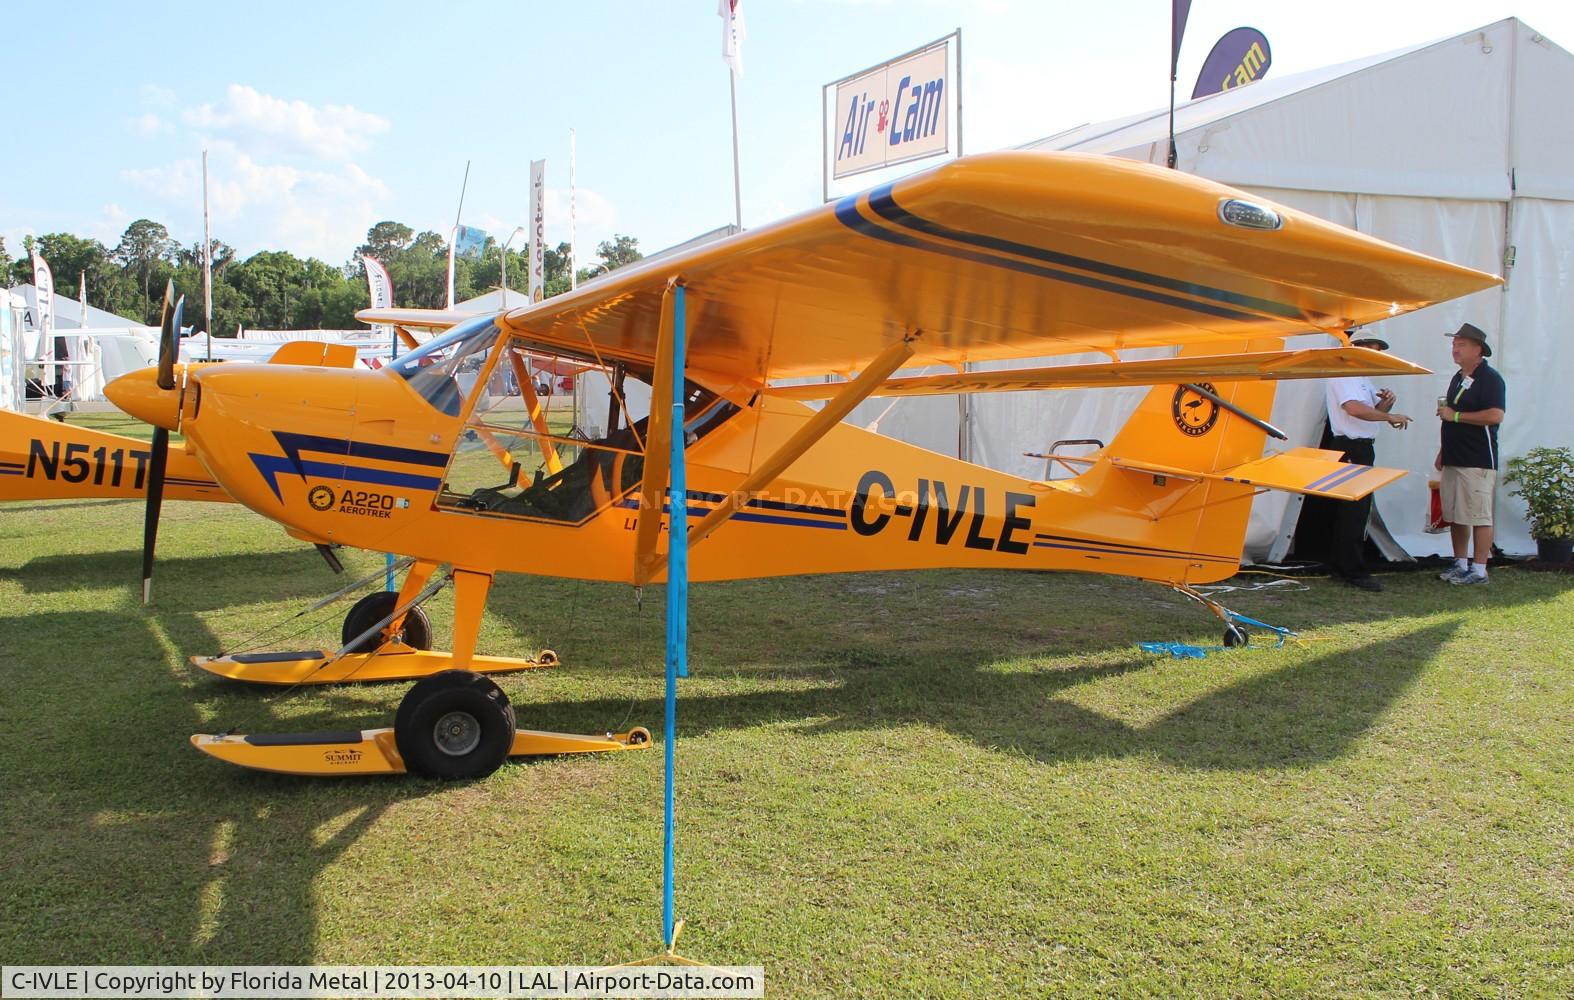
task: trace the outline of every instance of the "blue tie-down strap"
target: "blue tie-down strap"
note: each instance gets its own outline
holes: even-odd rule
[[[1166,654],[1175,659],[1202,659],[1206,658],[1208,651],[1223,649],[1223,646],[1209,647],[1204,647],[1172,642],[1142,642],[1139,647],[1145,652],[1157,654]]]
[[[1175,659],[1205,659],[1209,653],[1223,651],[1229,648],[1221,645],[1199,646],[1173,642],[1143,642],[1138,645],[1143,652],[1169,656]],[[1266,623],[1250,617],[1226,610],[1225,613],[1232,625],[1262,629],[1273,633],[1278,637],[1273,649],[1283,646],[1286,640],[1296,635],[1292,630]],[[1234,649],[1252,648],[1249,642]]]

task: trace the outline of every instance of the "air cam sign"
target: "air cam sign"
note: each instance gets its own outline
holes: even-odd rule
[[[948,81],[949,37],[926,48],[837,83],[829,137],[833,178],[839,178],[949,151],[948,104],[953,98]]]

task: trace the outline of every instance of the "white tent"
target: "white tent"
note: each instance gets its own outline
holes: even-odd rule
[[[69,362],[67,380],[71,386],[70,398],[77,402],[103,400],[103,386],[122,374],[156,362],[158,329],[89,305],[84,319],[79,300],[57,294],[53,301],[53,333],[57,342],[64,341],[64,354],[56,354],[56,360]],[[16,303],[13,351],[23,368],[40,358],[42,343],[37,324],[37,290],[32,284],[22,284],[10,290],[12,301]],[[42,373],[35,367],[29,377],[41,377],[51,383],[52,375]]]
[[[1413,473],[1378,495],[1377,506],[1392,534],[1413,554],[1442,553],[1447,537],[1423,534],[1427,483],[1438,444],[1434,405],[1453,369],[1446,334],[1468,320],[1490,333],[1496,365],[1508,383],[1509,411],[1499,435],[1503,455],[1515,456],[1534,446],[1574,444],[1574,335],[1574,120],[1564,103],[1574,91],[1574,57],[1514,18],[1448,39],[1281,79],[1265,80],[1177,107],[1178,168],[1245,189],[1408,248],[1507,277],[1507,286],[1371,326],[1398,354],[1435,370],[1436,376],[1389,380],[1401,411],[1417,419],[1405,433],[1385,429],[1378,439],[1378,462]],[[1110,439],[1145,389],[989,394],[960,404],[952,397],[902,401],[881,420],[881,431],[1014,473],[1042,477],[1044,463],[1021,456],[1059,439]],[[1079,128],[1028,145],[1035,148],[1101,153],[1163,164],[1167,151],[1167,109]],[[1323,416],[1321,382],[1282,382],[1271,420],[1291,434],[1291,445],[1316,444]],[[1298,506],[1279,493],[1256,500],[1247,552],[1264,558],[1293,526]],[[1508,552],[1532,552],[1522,504],[1499,485],[1497,542]],[[850,418],[868,424],[890,404],[874,399]],[[1320,335],[1293,340],[1291,346],[1327,345]]]

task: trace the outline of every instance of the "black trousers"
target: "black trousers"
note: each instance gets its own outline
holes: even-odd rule
[[[1334,501],[1333,531],[1329,550],[1331,567],[1341,576],[1356,577],[1368,575],[1369,571],[1364,558],[1366,528],[1372,500],[1369,493],[1365,498],[1355,501]],[[1326,450],[1340,451],[1347,462],[1368,466],[1373,466],[1375,459],[1375,441],[1371,439],[1351,438],[1334,434],[1326,423],[1320,447]]]

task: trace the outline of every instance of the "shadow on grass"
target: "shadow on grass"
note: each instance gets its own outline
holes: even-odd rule
[[[134,498],[104,498],[95,500],[73,501],[45,501],[32,504],[8,504],[5,510],[16,513],[68,510],[90,508],[103,508],[118,504],[135,504],[140,507],[145,504],[145,500]]]
[[[894,728],[909,724],[932,725],[984,747],[1014,750],[1044,762],[1151,755],[1175,765],[1208,769],[1251,770],[1314,766],[1338,757],[1403,693],[1452,636],[1456,623],[1432,624],[1405,635],[1291,664],[1272,672],[1249,677],[1176,708],[1150,724],[1135,726],[1078,705],[1058,695],[1078,685],[1160,666],[1173,661],[1134,657],[1112,664],[1001,673],[988,668],[994,659],[891,660],[835,670],[836,682],[807,689],[731,695],[680,695],[680,728],[686,735],[783,723],[807,723],[811,732]],[[627,712],[628,704],[611,700],[532,702],[514,701],[521,726],[593,727]],[[662,701],[645,697],[634,702],[632,719],[652,721],[662,718]],[[1181,668],[1208,669],[1187,660]]]
[[[96,612],[0,618],[0,648],[6,649],[4,700],[0,700],[0,760],[4,760],[6,793],[0,800],[0,839],[8,846],[0,871],[0,942],[5,942],[5,963],[310,963],[317,939],[313,880],[368,829],[391,803],[426,793],[421,786],[352,781],[317,786],[207,766],[185,737],[200,726],[183,666],[173,665],[152,622],[138,614]],[[74,661],[57,638],[71,635],[82,648],[118,648],[122,656]]]
[[[154,564],[155,613],[167,609],[181,612],[219,610],[233,605],[315,597],[332,590],[334,577],[311,548],[293,550],[189,557],[159,557]],[[0,580],[13,580],[31,595],[123,585],[129,590],[140,585],[142,558],[140,548],[109,551],[49,556],[32,559],[19,568],[0,568]]]

